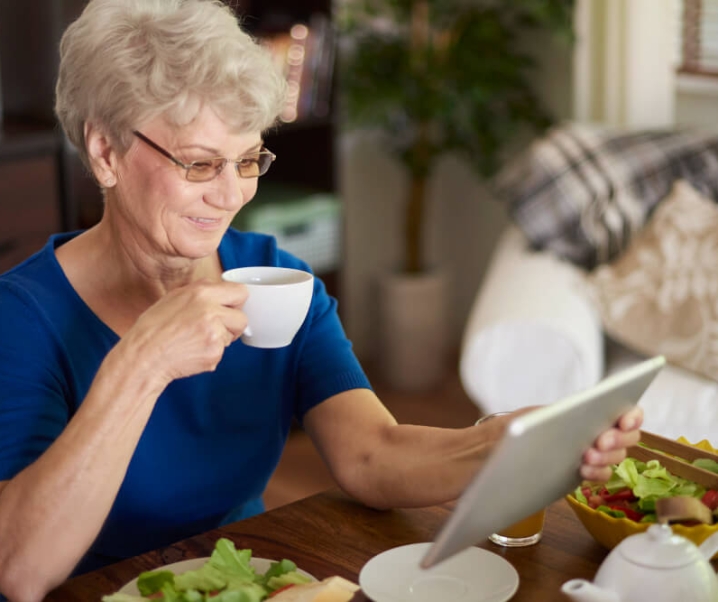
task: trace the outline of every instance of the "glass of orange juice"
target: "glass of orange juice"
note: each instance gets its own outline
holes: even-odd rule
[[[489,540],[498,545],[506,547],[519,547],[532,545],[541,540],[546,511],[547,510],[543,509],[500,531],[489,536]],[[478,424],[495,417],[511,414],[513,412],[498,412],[481,417],[476,423]]]
[[[489,540],[498,545],[509,547],[517,547],[533,545],[541,539],[545,516],[546,511],[543,509],[502,530],[489,536]]]

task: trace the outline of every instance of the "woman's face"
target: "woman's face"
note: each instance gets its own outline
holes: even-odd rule
[[[117,161],[117,185],[108,192],[106,212],[116,215],[131,244],[136,244],[146,253],[194,259],[203,258],[215,252],[224,233],[239,210],[254,197],[257,189],[257,178],[241,178],[232,162],[228,162],[218,176],[207,182],[192,182],[187,180],[185,170],[137,137],[129,151]],[[259,150],[262,144],[260,132],[233,134],[210,108],[205,107],[191,124],[181,129],[171,128],[161,118],[142,126],[141,133],[185,164],[217,157],[224,157],[233,161]]]

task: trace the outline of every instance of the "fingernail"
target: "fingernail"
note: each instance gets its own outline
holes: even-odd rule
[[[602,450],[606,450],[614,448],[617,442],[616,436],[612,433],[607,433],[604,437],[602,441]]]

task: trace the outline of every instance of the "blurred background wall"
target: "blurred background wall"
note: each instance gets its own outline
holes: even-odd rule
[[[683,0],[577,0],[575,16],[576,41],[572,50],[543,34],[522,41],[541,66],[533,83],[557,119],[573,119],[623,127],[666,127],[681,126],[718,127],[718,80],[676,72],[680,58]],[[399,219],[405,176],[371,132],[341,134],[337,150],[340,187],[345,209],[345,237],[340,306],[345,326],[362,360],[376,356],[377,334],[376,277],[396,264],[398,252],[396,234],[400,229]],[[504,207],[492,198],[486,186],[458,159],[446,157],[431,182],[431,216],[428,243],[433,261],[450,273],[450,337],[458,350],[465,322],[495,244],[508,219]]]

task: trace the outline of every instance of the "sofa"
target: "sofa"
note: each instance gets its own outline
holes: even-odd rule
[[[644,429],[671,438],[682,436],[693,442],[705,439],[718,446],[718,186],[718,132],[628,132],[575,124],[561,124],[533,144],[495,180],[496,199],[506,204],[512,222],[501,235],[471,309],[464,332],[459,364],[463,388],[484,414],[530,405],[545,405],[593,385],[609,375],[653,355],[664,354],[669,362],[639,401],[645,412]]]

